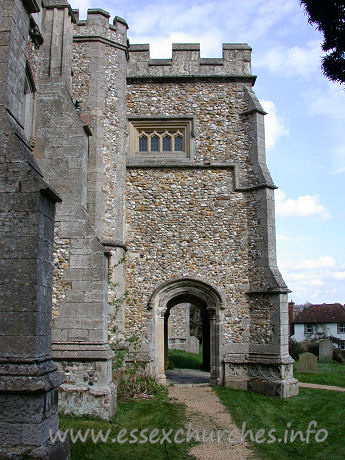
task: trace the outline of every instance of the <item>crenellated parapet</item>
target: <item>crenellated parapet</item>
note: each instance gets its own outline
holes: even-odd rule
[[[247,44],[223,44],[222,48],[223,54],[223,58],[200,58],[200,44],[196,43],[185,44],[172,44],[172,59],[150,59],[150,49],[148,44],[138,44],[130,45],[129,52],[128,77],[191,77],[226,77],[252,79],[256,79],[251,74],[251,47]]]
[[[83,41],[81,42],[90,41],[100,41],[108,45],[123,49],[127,49],[127,32],[128,26],[125,20],[117,16],[114,19],[112,25],[109,21],[110,15],[108,12],[101,9],[88,9],[87,14],[87,20],[80,20],[79,15],[79,10],[73,10],[76,20],[76,24],[74,32],[74,41],[76,42]]]

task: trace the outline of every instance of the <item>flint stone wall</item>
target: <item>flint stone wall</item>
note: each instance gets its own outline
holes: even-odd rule
[[[169,340],[172,338],[184,338],[189,337],[190,333],[190,304],[181,304],[177,305],[171,309],[168,322],[168,330]]]
[[[100,10],[89,10],[87,20],[83,21],[77,20],[74,30],[74,35],[72,67],[74,76],[72,82],[73,96],[78,101],[82,120],[89,124],[93,132],[93,136],[90,140],[90,150],[88,184],[88,209],[99,234],[103,239],[123,242],[124,214],[123,192],[125,172],[125,136],[126,120],[124,115],[126,111],[125,102],[125,83],[127,63],[126,59],[127,27],[125,21],[116,17],[113,25],[109,23],[109,14]]]
[[[255,174],[250,160],[248,136],[249,124],[241,114],[245,109],[243,83],[215,83],[195,81],[188,83],[145,84],[141,83],[128,85],[128,106],[131,116],[162,114],[166,117],[193,113],[195,124],[195,155],[191,162],[179,168],[164,168],[163,162],[154,168],[135,166],[129,160],[126,188],[126,209],[128,260],[126,277],[130,300],[127,312],[127,325],[137,330],[149,341],[151,314],[146,307],[149,296],[156,287],[168,279],[187,276],[205,279],[215,283],[226,295],[227,308],[224,314],[224,330],[223,343],[257,341],[270,344],[272,331],[269,309],[274,307],[266,306],[266,313],[257,313],[252,319],[246,293],[249,289],[249,262],[252,256],[248,232],[250,218],[257,217],[259,202],[254,193],[239,193],[234,190],[235,178],[243,186],[254,183]],[[262,286],[266,283],[264,270],[255,275]],[[211,167],[213,163],[227,162],[230,168]],[[256,240],[255,245],[260,247],[260,236],[253,230]],[[229,165],[236,165],[236,172]],[[193,165],[201,165],[199,169]],[[210,160],[210,166],[205,165]]]
[[[199,352],[199,341],[196,337],[190,336],[190,304],[181,304],[177,305],[171,309],[168,321],[168,349],[176,349],[186,351],[186,352],[198,354]]]
[[[116,322],[116,328],[121,336],[123,332],[124,315],[122,303],[118,301],[124,297],[124,286],[123,263],[126,248],[123,242],[124,220],[125,143],[126,119],[124,115],[126,111],[126,100],[127,38],[127,25],[123,19],[116,17],[111,25],[109,21],[110,15],[102,10],[88,10],[87,21],[79,20],[79,13],[75,12],[77,22],[74,29],[74,35],[72,65],[74,75],[72,83],[73,96],[78,102],[81,120],[90,125],[93,134],[89,141],[88,176],[88,212],[100,238],[111,256],[109,260],[109,284],[108,288],[109,316],[112,325]]]

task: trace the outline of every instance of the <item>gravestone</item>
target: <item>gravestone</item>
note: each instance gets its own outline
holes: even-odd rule
[[[333,360],[333,346],[332,342],[328,339],[325,339],[319,343],[319,361],[328,362]]]
[[[299,355],[299,359],[297,363],[297,372],[306,373],[317,373],[318,369],[317,367],[317,363],[318,359],[316,358],[318,357],[313,354],[308,352]]]
[[[188,349],[185,351],[188,351],[190,353],[199,354],[199,342],[198,338],[194,336],[190,336],[188,340]]]

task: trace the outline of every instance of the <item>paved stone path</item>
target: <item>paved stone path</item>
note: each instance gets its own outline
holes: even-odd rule
[[[184,384],[182,385],[189,384],[202,384],[209,385],[210,373],[205,371],[190,369],[174,369],[172,370],[167,370],[166,372],[167,384]]]
[[[201,460],[240,460],[253,459],[258,458],[253,455],[247,442],[231,444],[225,434],[219,443],[210,441],[210,435],[213,430],[215,434],[214,437],[217,438],[217,431],[230,430],[237,428],[226,408],[220,403],[219,399],[209,386],[203,386],[183,385],[179,385],[169,386],[169,398],[178,402],[186,405],[188,419],[193,430],[197,430],[200,434],[200,439],[204,429],[206,442],[202,442],[191,449],[190,454]]]
[[[345,392],[345,388],[341,387],[325,385],[316,384],[299,382],[298,385],[299,387],[312,388],[319,389],[336,391]]]
[[[167,385],[171,384],[178,385],[188,386],[201,385],[208,385],[209,381],[210,373],[203,371],[191,369],[176,369],[172,370],[167,370],[166,373],[167,381]],[[310,383],[298,382],[299,387],[311,388],[329,390],[336,391],[345,392],[345,388],[336,386],[316,384]]]

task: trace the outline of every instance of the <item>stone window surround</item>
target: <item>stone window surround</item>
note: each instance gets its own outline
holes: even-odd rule
[[[173,117],[152,117],[148,116],[136,117],[128,117],[129,127],[129,156],[139,158],[151,158],[189,159],[193,158],[194,154],[194,117],[183,115],[179,116]],[[162,139],[166,131],[173,132],[172,137],[172,146],[174,141],[173,134],[181,133],[183,137],[184,151],[163,151],[162,144],[160,150],[161,151],[150,151],[150,147],[147,152],[139,151],[139,143],[140,131],[145,130],[156,131],[163,131],[161,137]]]
[[[23,126],[24,124],[24,131],[30,145],[33,146],[35,142],[33,135],[33,129],[35,114],[35,96],[37,91],[34,79],[31,68],[29,62],[26,62],[26,69],[24,87],[24,105],[23,109],[24,115]]]

